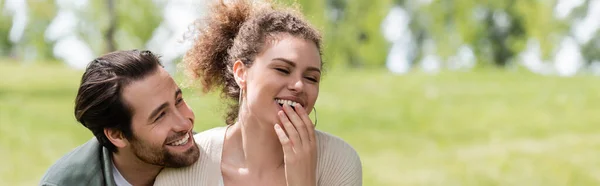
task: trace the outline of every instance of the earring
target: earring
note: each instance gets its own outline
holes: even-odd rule
[[[241,106],[242,103],[242,99],[243,89],[240,88],[239,96],[238,101]]]
[[[315,117],[315,123],[314,124],[316,128],[318,121],[316,108],[314,106],[313,109]]]

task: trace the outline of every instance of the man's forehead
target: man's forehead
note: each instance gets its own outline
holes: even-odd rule
[[[123,88],[122,96],[125,102],[134,110],[140,111],[145,110],[151,110],[155,107],[165,102],[173,99],[174,95],[177,90],[177,86],[172,78],[163,68],[159,68],[158,70],[152,73],[141,79],[131,82]]]

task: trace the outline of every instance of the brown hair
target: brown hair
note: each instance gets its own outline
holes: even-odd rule
[[[131,126],[132,109],[124,101],[121,94],[124,87],[134,81],[139,80],[153,73],[157,69],[162,66],[157,56],[149,51],[128,50],[130,51],[119,51],[106,54],[96,59],[89,63],[82,77],[80,86],[76,97],[74,114],[78,121],[92,132],[102,146],[106,147],[110,152],[117,152],[116,148],[108,139],[104,133],[104,128],[109,128],[116,129],[122,132],[125,137],[129,139],[133,136]]]
[[[295,8],[280,8],[268,3],[249,2],[248,0],[234,0],[228,4],[220,0],[211,6],[211,10],[205,19],[201,19],[196,22],[196,39],[193,46],[184,57],[184,61],[193,79],[200,79],[204,92],[209,92],[217,88],[221,88],[221,96],[226,99],[231,99],[235,102],[229,105],[229,110],[226,116],[226,124],[233,124],[237,118],[239,109],[239,97],[240,91],[233,74],[232,67],[235,61],[241,60],[247,67],[251,67],[256,55],[263,51],[268,39],[277,39],[273,36],[280,34],[286,34],[314,42],[319,50],[321,50],[321,37],[319,32],[311,26]]]

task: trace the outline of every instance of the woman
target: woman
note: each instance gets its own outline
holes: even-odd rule
[[[251,3],[247,1],[234,1],[228,3],[218,2],[214,4],[206,20],[200,21],[198,30],[199,34],[193,47],[186,55],[184,60],[195,77],[201,80],[204,90],[209,92],[219,87],[224,98],[234,100],[226,117],[227,126],[215,128],[198,134],[194,137],[201,150],[201,157],[197,163],[189,167],[178,169],[164,169],[156,179],[155,185],[299,185],[303,186],[316,185],[362,185],[362,169],[360,160],[355,150],[344,141],[329,134],[315,130],[313,124],[308,115],[313,108],[318,96],[322,65],[320,48],[321,38],[318,32],[294,9],[282,9],[269,4]]]

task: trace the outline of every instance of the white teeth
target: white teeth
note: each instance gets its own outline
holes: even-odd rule
[[[174,142],[169,145],[176,146],[180,146],[187,143],[189,138],[189,134],[190,133],[186,134],[184,138],[175,142]]]
[[[276,99],[276,103],[277,102],[281,104],[285,104],[293,106],[300,105],[299,103],[289,100]]]

